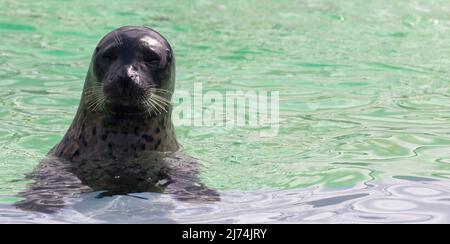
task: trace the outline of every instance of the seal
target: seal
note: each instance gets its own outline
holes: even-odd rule
[[[20,195],[26,199],[17,205],[23,208],[46,212],[50,212],[64,205],[64,199],[69,195],[91,191],[104,191],[102,196],[152,191],[173,193],[181,199],[200,199],[204,196],[214,196],[210,199],[218,200],[217,193],[207,188],[199,182],[197,175],[198,171],[196,160],[179,152],[180,146],[177,141],[171,117],[172,108],[171,101],[175,83],[175,60],[171,46],[161,34],[147,27],[125,26],[112,31],[102,38],[95,49],[86,78],[78,110],[70,127],[62,139],[39,165],[31,176],[35,182],[29,186],[27,191]]]

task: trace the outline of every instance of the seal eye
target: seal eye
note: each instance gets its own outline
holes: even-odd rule
[[[153,66],[159,66],[160,62],[160,58],[157,54],[153,53],[144,53],[143,56],[143,60],[144,62]]]
[[[103,58],[107,60],[111,60],[110,61],[117,59],[117,55],[116,52],[112,51],[114,50],[108,50],[110,51],[106,51],[103,55]]]

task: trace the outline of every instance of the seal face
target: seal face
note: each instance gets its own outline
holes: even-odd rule
[[[91,67],[92,73],[87,81],[88,91],[88,103],[92,108],[97,109],[101,106],[108,105],[110,110],[117,113],[126,112],[136,112],[149,107],[159,112],[167,109],[167,104],[171,99],[165,95],[173,93],[174,85],[174,62],[171,48],[168,42],[158,33],[150,29],[142,27],[122,27],[106,35],[100,42],[96,48],[94,53]],[[94,88],[103,88],[103,96],[98,97],[94,96],[96,90]],[[152,100],[154,104],[147,104],[143,102],[152,102],[147,100]],[[100,98],[100,100],[95,100],[95,98]]]
[[[97,44],[86,77],[78,111],[70,127],[60,143],[55,146],[37,168],[33,176],[36,182],[29,187],[29,191],[22,194],[26,199],[21,205],[29,209],[45,209],[45,206],[32,206],[44,196],[51,196],[56,199],[46,199],[47,202],[52,202],[57,206],[61,205],[61,197],[86,191],[86,187],[95,191],[108,191],[112,194],[125,194],[131,192],[160,191],[170,189],[169,184],[176,187],[168,192],[183,192],[185,199],[187,191],[181,188],[197,189],[201,192],[218,196],[197,182],[197,170],[195,160],[176,154],[179,148],[171,118],[172,106],[170,101],[174,90],[175,74],[175,61],[172,49],[166,39],[157,32],[147,27],[124,26],[109,33]],[[46,187],[56,192],[41,194]]]

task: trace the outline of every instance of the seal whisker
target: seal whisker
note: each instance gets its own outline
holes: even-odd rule
[[[159,110],[150,102],[146,101],[148,105],[149,108],[148,111],[150,114],[154,114],[156,115],[160,114]]]
[[[164,90],[156,90],[150,89],[147,93],[148,96],[156,96],[163,97],[163,96],[169,94],[167,95],[171,95],[171,92]],[[168,100],[168,99],[164,97],[165,98],[164,99]]]
[[[151,99],[155,101],[159,102],[165,105],[170,105],[170,101],[169,101],[166,99],[156,95],[152,95],[149,99]]]
[[[153,100],[166,106],[169,106],[171,103],[172,102],[167,99],[161,96],[154,94],[153,93],[150,97],[150,99],[154,99]]]
[[[148,92],[151,93],[156,93],[167,94],[171,95],[172,93],[173,92],[164,89],[150,88]]]
[[[103,102],[101,101],[103,101],[101,97],[96,101],[94,108],[93,106],[93,111],[97,111],[101,108],[103,107]]]
[[[162,105],[161,103],[154,100],[152,101],[155,105],[156,106],[165,111],[166,113],[167,111],[166,107],[163,103]]]
[[[98,105],[100,103],[96,102],[93,102],[89,104],[88,107],[91,111],[97,111]]]
[[[93,91],[87,94],[87,98],[89,101],[90,102],[95,101],[100,98],[100,96],[97,92]]]
[[[97,95],[92,95],[88,97],[87,98],[86,103],[88,106],[92,106],[96,104],[96,103],[99,99],[99,96]]]
[[[163,96],[161,96],[157,94],[153,93],[152,96],[156,97],[165,101],[169,102],[170,104],[170,100]]]
[[[158,91],[163,91],[173,93],[170,91],[165,89],[153,87],[150,87],[149,90]]]
[[[170,101],[160,96],[153,94],[151,94],[148,98],[149,102],[150,101],[156,106],[160,108],[166,112],[167,112],[167,109],[170,105]]]
[[[113,37],[114,35],[114,40],[117,46],[118,46],[122,45],[122,41],[120,35],[116,32],[112,33],[114,34]]]
[[[168,95],[170,96],[172,92],[168,91],[164,89],[154,88],[149,88],[140,98],[142,103],[151,110],[159,114],[163,111],[167,113],[168,111],[169,106],[171,105],[171,101],[168,98],[164,97]]]
[[[104,95],[102,91],[103,87],[101,84],[96,84],[92,86],[85,89],[84,88],[84,92],[86,96],[86,103],[89,110],[94,111],[98,111],[99,109],[103,109],[105,101],[105,99]]]
[[[157,114],[161,114],[161,112],[158,108],[156,104],[157,103],[153,103],[155,102],[151,100],[147,100],[157,112]]]
[[[145,106],[147,111],[151,114],[153,112],[155,112],[156,115],[156,112],[160,113],[159,111],[152,101],[150,101],[150,99],[141,96],[140,99],[141,103]]]
[[[161,109],[166,112],[167,112],[167,108],[166,110],[165,106],[161,105],[159,102],[153,101],[151,102],[154,102],[155,106],[159,107]]]
[[[146,115],[149,114],[151,115],[152,111],[152,109],[150,105],[146,102],[143,96],[139,96],[138,98],[138,102],[144,106],[145,108],[146,113],[145,113]]]

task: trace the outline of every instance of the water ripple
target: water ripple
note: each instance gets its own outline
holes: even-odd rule
[[[25,223],[100,223],[104,222],[113,223],[449,223],[450,219],[448,194],[450,194],[450,181],[412,181],[392,179],[388,182],[370,182],[356,187],[339,189],[323,188],[316,188],[300,190],[263,190],[242,192],[238,191],[228,191],[221,192],[222,201],[215,203],[194,203],[179,202],[168,195],[153,193],[132,194],[138,197],[124,196],[119,196],[97,199],[97,193],[84,194],[82,198],[74,200],[72,205],[56,214],[50,215],[26,213],[4,204],[0,204],[0,222]]]

